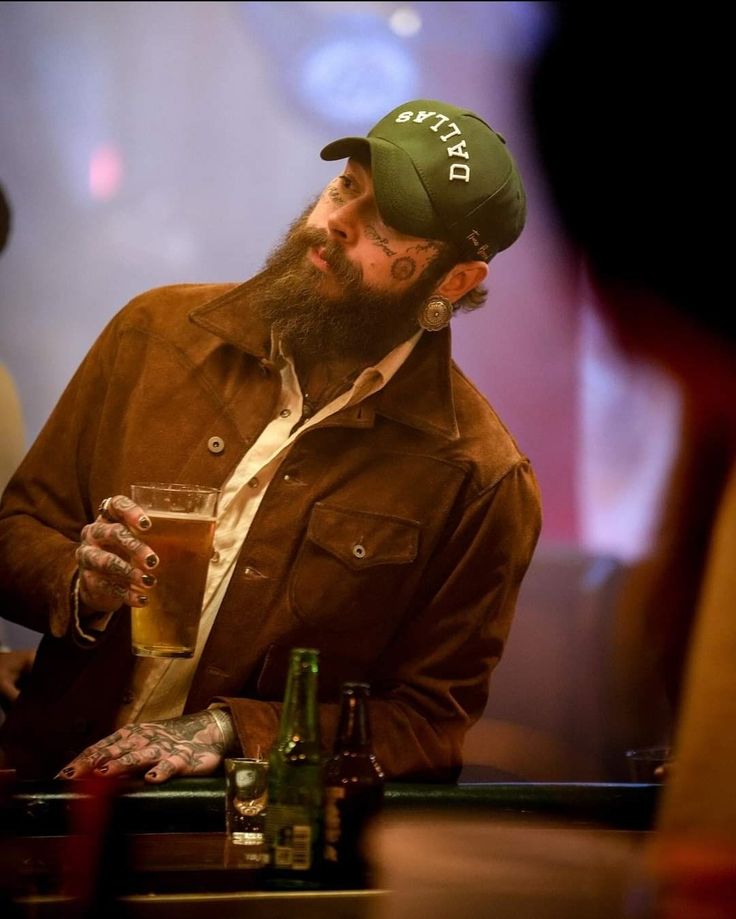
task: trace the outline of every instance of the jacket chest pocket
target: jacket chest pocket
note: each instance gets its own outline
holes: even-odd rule
[[[358,511],[317,503],[312,510],[305,540],[299,552],[291,574],[289,591],[290,601],[296,616],[304,622],[334,631],[348,631],[384,617],[394,619],[392,603],[418,554],[420,526],[417,522],[388,515]]]

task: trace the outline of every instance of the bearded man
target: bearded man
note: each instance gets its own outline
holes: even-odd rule
[[[417,99],[390,112],[364,137],[335,140],[320,155],[348,163],[294,225],[259,275],[242,285],[182,285],[144,292],[115,316],[86,357],[4,495],[0,518],[0,585],[4,615],[44,633],[34,668],[0,735],[5,761],[25,776],[143,775],[149,782],[216,771],[226,754],[265,755],[275,740],[290,648],[308,647],[320,650],[320,723],[325,750],[334,742],[340,684],[346,680],[368,681],[376,755],[390,778],[450,780],[460,772],[463,734],[485,709],[491,670],[502,653],[520,583],[531,558],[540,527],[539,493],[530,465],[487,402],[451,361],[448,323],[458,306],[480,306],[489,259],[516,241],[524,223],[525,199],[519,174],[502,138],[475,114],[444,103]],[[130,650],[130,607],[144,609],[156,585],[157,558],[145,541],[151,521],[128,496],[135,481],[197,483],[222,490],[197,647],[188,661],[134,657]]]

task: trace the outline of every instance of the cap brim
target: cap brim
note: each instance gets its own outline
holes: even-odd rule
[[[447,231],[434,210],[426,189],[411,159],[401,148],[390,142],[377,137],[345,137],[329,144],[321,151],[320,158],[330,161],[353,157],[362,158],[370,157],[373,184],[377,205],[382,218],[386,224],[402,232],[416,237],[441,240],[447,238]]]

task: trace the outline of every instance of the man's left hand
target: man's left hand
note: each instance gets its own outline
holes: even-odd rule
[[[224,739],[221,729],[211,712],[205,711],[174,719],[128,725],[84,750],[55,777],[65,779],[79,779],[91,776],[110,777],[130,776],[144,772],[144,780],[153,783],[162,783],[174,776],[208,775],[214,772],[222,761],[224,753]]]

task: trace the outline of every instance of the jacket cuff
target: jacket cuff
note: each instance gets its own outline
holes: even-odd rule
[[[267,758],[276,740],[280,715],[280,704],[235,697],[218,697],[213,703],[227,706],[245,757],[259,759]]]

